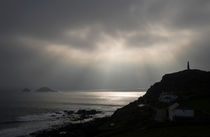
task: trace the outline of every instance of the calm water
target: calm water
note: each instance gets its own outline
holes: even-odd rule
[[[118,108],[122,107],[130,102],[135,100],[139,97],[145,94],[145,92],[114,92],[110,91],[104,92],[80,92],[72,92],[40,93],[36,92],[26,93],[12,93],[6,94],[0,93],[0,136],[9,137],[18,136],[26,134],[42,129],[49,128],[50,126],[57,125],[67,122],[67,120],[62,117],[64,110],[73,110],[75,111],[79,109],[94,109],[98,110],[103,111],[103,115],[110,115]]]

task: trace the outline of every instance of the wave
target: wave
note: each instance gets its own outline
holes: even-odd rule
[[[13,120],[15,121],[6,121],[0,122],[1,125],[8,124],[14,124],[18,122],[19,121]]]
[[[38,114],[30,115],[22,116],[18,117],[16,121],[21,122],[25,122],[38,121],[51,120],[59,118],[63,116],[64,114],[64,112],[62,111],[59,112],[51,113]]]

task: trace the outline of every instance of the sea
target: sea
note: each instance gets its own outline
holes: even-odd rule
[[[33,132],[56,127],[60,125],[67,124],[73,122],[67,117],[65,117],[64,113],[71,110],[76,112],[81,109],[90,110],[94,109],[103,112],[100,114],[96,115],[96,117],[100,117],[109,116],[113,114],[115,110],[116,110],[144,95],[146,93],[143,91],[139,92],[133,91],[95,91],[73,91],[51,92],[11,92],[7,93],[3,92],[0,93],[0,137],[15,137],[28,135]]]

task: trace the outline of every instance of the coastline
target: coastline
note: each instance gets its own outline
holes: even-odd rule
[[[98,125],[106,120],[110,118],[110,116],[106,116],[103,112],[92,109],[93,110],[87,110],[81,109],[83,110],[73,111],[68,111],[64,112],[69,116],[65,116],[65,118],[69,118],[67,121],[61,124],[61,123],[56,125],[56,124],[49,127],[48,128],[36,131],[29,134],[28,135],[20,136],[18,137],[24,137],[35,136],[33,137],[40,136],[44,136],[51,135],[56,136],[62,134],[62,135],[67,134],[69,134],[69,131],[74,132],[73,130],[78,129],[76,130],[81,130],[81,133],[84,129],[88,129],[88,131],[93,131],[91,130],[96,129],[97,125]],[[95,127],[93,128],[88,128],[90,127]],[[76,134],[75,132],[74,134]]]
[[[105,117],[101,118],[97,118],[87,122],[79,123],[71,123],[59,126],[60,127],[55,127],[48,129],[32,133],[29,135],[23,137],[44,137],[49,136],[54,137],[65,136],[78,137],[82,137],[86,136],[87,137],[91,137],[96,135],[102,132],[98,127],[99,127],[111,118],[109,117]]]
[[[136,137],[140,137],[138,136],[147,137],[168,137],[170,134],[170,137],[198,137],[203,135],[207,137],[210,136],[210,134],[208,131],[209,127],[210,129],[210,124],[209,122],[203,123],[168,123],[169,122],[163,123],[154,123],[149,126],[147,126],[140,128],[134,128],[122,129],[118,131],[114,131],[113,127],[110,124],[110,128],[100,128],[104,126],[104,123],[106,123],[112,118],[110,117],[103,117],[105,118],[100,118],[87,122],[83,123],[71,124],[64,125],[60,127],[56,127],[49,129],[36,132],[29,134],[31,135],[25,136],[20,136],[23,137],[49,137],[47,136],[54,137],[96,137],[94,136],[101,137],[131,137],[129,136]],[[198,129],[201,131],[196,131]]]
[[[136,100],[121,108],[117,109],[111,117],[107,117],[93,120],[88,122],[75,124],[69,124],[62,127],[30,134],[34,137],[41,137],[50,136],[55,137],[59,136],[84,137],[95,137],[93,136],[102,137],[140,137],[138,136],[147,137],[192,137],[205,136],[210,137],[210,133],[208,132],[210,128],[210,111],[209,107],[210,101],[210,95],[209,91],[210,87],[210,73],[208,72],[197,70],[186,70],[178,72],[164,75],[161,81],[156,83],[150,87],[144,96],[140,97]],[[176,105],[176,108],[178,103],[179,108],[171,112],[176,112],[182,110],[181,113],[173,113],[177,115],[172,115],[174,119],[171,119],[170,115],[171,111],[170,109]],[[161,95],[173,96],[172,97],[176,96],[176,99],[172,98],[169,100],[162,100]]]
[[[144,94],[144,92],[139,93],[139,92],[94,92],[78,92],[57,92],[53,93],[49,92],[45,93],[32,92],[28,93],[19,92],[4,94],[0,97],[1,107],[0,105],[1,110],[0,119],[1,123],[0,136],[7,137],[23,136],[38,131],[47,129],[56,125],[60,125],[72,122],[70,117],[65,112],[70,110],[75,112],[82,109],[87,110],[96,109],[94,110],[105,112],[97,115],[105,116],[109,116],[113,114],[115,110],[122,107],[132,101],[137,99],[140,96]],[[8,104],[11,102],[16,102],[12,105]],[[15,113],[11,113],[12,110]]]

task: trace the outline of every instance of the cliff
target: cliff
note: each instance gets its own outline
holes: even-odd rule
[[[161,80],[150,87],[144,96],[133,102],[117,110],[112,116],[109,122],[106,123],[106,128],[110,127],[110,125],[115,125],[110,129],[111,134],[115,134],[116,131],[121,132],[121,137],[128,136],[138,136],[142,135],[146,136],[152,132],[154,131],[154,134],[152,133],[152,136],[164,136],[164,134],[159,134],[159,131],[168,128],[168,131],[165,131],[168,137],[174,135],[179,136],[183,136],[182,132],[189,135],[187,131],[181,131],[183,123],[175,124],[169,121],[169,119],[162,123],[155,121],[155,117],[159,108],[168,112],[168,107],[175,102],[179,102],[180,106],[189,109],[194,110],[196,116],[188,123],[184,123],[187,128],[191,129],[192,125],[192,130],[199,129],[203,131],[209,126],[204,126],[201,128],[200,124],[203,125],[210,124],[210,72],[199,70],[185,70],[182,71],[164,75]],[[170,103],[166,103],[160,102],[159,97],[162,92],[172,94],[178,96],[177,100]],[[198,132],[195,134],[203,135]]]
[[[183,71],[177,72],[175,73],[167,74],[163,76],[161,81],[154,84],[154,85],[149,88],[144,97],[144,99],[151,101],[152,100],[157,100],[161,92],[167,92],[178,95],[179,96],[186,96],[195,95],[193,96],[209,95],[210,93],[210,72],[199,70],[185,70]]]

